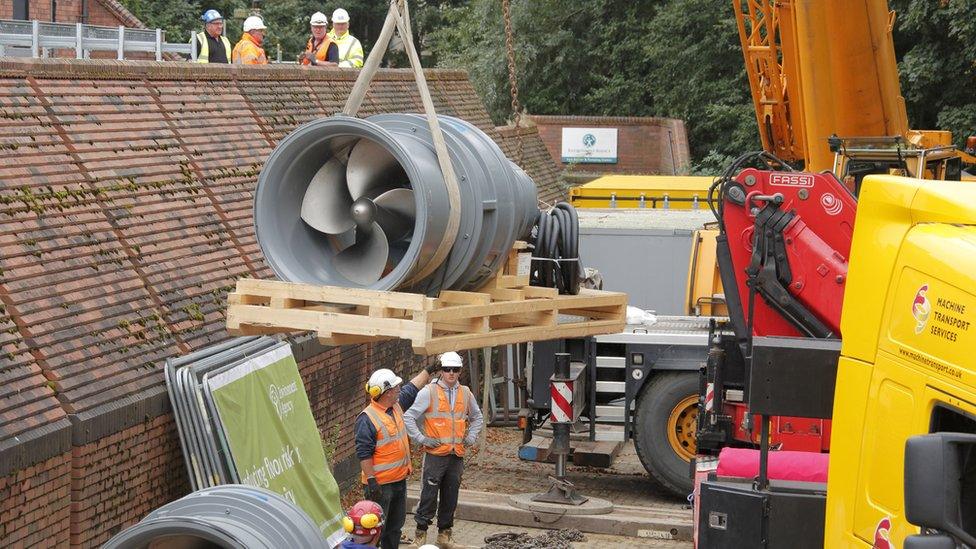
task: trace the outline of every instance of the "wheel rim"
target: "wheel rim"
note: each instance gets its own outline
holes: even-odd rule
[[[695,437],[698,411],[698,395],[690,395],[683,399],[674,407],[669,415],[667,429],[668,441],[673,451],[685,461],[690,462],[696,452],[696,441]]]

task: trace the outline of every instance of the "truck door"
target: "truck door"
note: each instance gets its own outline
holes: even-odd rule
[[[914,227],[903,242],[885,310],[867,403],[854,508],[853,526],[856,536],[869,544],[889,539],[894,547],[900,547],[905,537],[919,531],[904,519],[904,445],[909,436],[951,429],[969,429],[976,433],[976,392],[973,381],[976,368],[976,296],[971,293],[972,272],[976,272],[976,228],[933,224]]]

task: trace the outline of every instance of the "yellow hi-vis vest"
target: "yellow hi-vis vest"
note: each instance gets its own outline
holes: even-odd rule
[[[337,45],[339,57],[339,61],[338,66],[345,68],[361,68],[364,63],[364,52],[360,41],[347,32],[343,36],[338,37],[333,30],[328,33],[329,37]]]
[[[458,387],[455,401],[452,407],[446,390],[439,383],[435,383],[430,386],[430,403],[424,417],[424,435],[439,443],[435,448],[424,447],[424,451],[433,455],[444,456],[453,453],[458,456],[463,456],[465,452],[464,440],[467,426],[469,389],[463,385]]]
[[[209,43],[207,36],[204,32],[197,33],[197,40],[200,45],[200,50],[198,53],[197,62],[202,63],[209,63]],[[229,64],[231,61],[232,46],[229,41],[225,36],[221,35],[220,39],[224,46],[226,53],[226,57]]]
[[[376,445],[373,456],[373,468],[376,480],[380,484],[388,484],[405,479],[412,471],[409,443],[403,420],[403,413],[399,404],[394,404],[392,417],[376,401],[372,401],[363,411],[374,425],[377,433]],[[363,484],[367,484],[367,478],[363,472],[360,479]]]

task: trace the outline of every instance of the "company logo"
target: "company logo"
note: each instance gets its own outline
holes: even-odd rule
[[[923,284],[918,290],[915,295],[912,306],[912,314],[916,321],[915,333],[920,334],[924,329],[931,312],[931,304],[925,293],[929,288],[928,284]]]
[[[775,173],[770,175],[769,181],[771,185],[793,187],[814,187],[815,183],[814,175],[810,174],[796,173]]]
[[[890,540],[890,534],[891,522],[889,517],[885,517],[879,521],[875,531],[873,549],[894,549],[894,547]]]
[[[583,136],[582,141],[584,145],[589,148],[595,146],[597,141],[595,135],[588,133]]]
[[[297,383],[295,381],[283,386],[278,386],[273,383],[269,385],[269,398],[277,413],[280,419],[283,419],[294,410],[294,404],[288,397],[297,391]]]
[[[820,202],[827,214],[833,216],[839,215],[843,208],[843,203],[830,193],[826,193],[821,196]]]

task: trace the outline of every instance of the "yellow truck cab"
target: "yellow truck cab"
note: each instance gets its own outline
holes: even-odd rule
[[[976,404],[976,186],[967,182],[932,181],[874,174],[866,178],[859,199],[841,322],[843,336],[835,389],[824,539],[825,547],[922,547],[951,547],[976,545]],[[920,525],[949,535],[939,539],[919,538]],[[965,433],[969,436],[927,436],[934,433]]]

